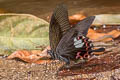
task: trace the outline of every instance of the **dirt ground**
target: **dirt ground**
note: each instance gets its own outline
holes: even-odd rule
[[[96,71],[100,68],[96,69],[95,69],[94,73],[87,73],[79,72],[78,70],[79,75],[65,76],[59,76],[58,77],[57,72],[59,68],[63,63],[61,62],[55,62],[48,64],[40,65],[32,63],[32,64],[25,63],[17,60],[7,60],[5,57],[4,59],[1,55],[0,60],[0,80],[119,80],[120,78],[120,70],[119,65],[120,67],[120,62],[117,62],[115,66],[115,64],[113,64],[115,68],[113,68],[109,70],[103,70],[99,72]],[[120,6],[120,1],[118,0],[78,0],[80,1],[76,0],[55,0],[0,0],[1,5],[0,6],[0,7],[8,12],[19,13],[27,13],[35,15],[46,20],[47,20],[47,16],[50,16],[52,12],[56,5],[62,2],[66,4],[68,6],[69,10],[69,15],[71,15],[77,13],[84,13],[89,16],[90,15],[100,14],[111,13],[120,13],[120,9],[119,4]],[[84,70],[87,70],[91,68],[88,68]],[[119,61],[120,59],[116,60]],[[103,68],[105,66],[101,67]],[[102,65],[104,64],[100,64]],[[75,71],[74,73],[76,73]]]

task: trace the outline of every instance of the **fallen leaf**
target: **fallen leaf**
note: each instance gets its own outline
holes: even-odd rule
[[[20,50],[13,52],[9,57],[8,55],[7,59],[11,59],[18,58],[26,62],[31,63],[42,64],[49,63],[53,60],[48,59],[51,57],[47,54],[47,50],[51,48],[49,46],[44,50],[43,51],[37,50],[30,50],[32,51],[24,50]],[[42,58],[43,58],[43,59],[42,60]],[[45,58],[46,58],[46,59],[45,60]]]
[[[12,52],[18,50],[23,50],[23,49],[28,50],[41,49],[36,47],[37,46],[43,45],[46,46],[49,44],[48,33],[48,29],[49,23],[45,21],[44,20],[32,15],[28,14],[17,14],[13,13],[15,14],[9,13],[10,14],[6,13],[8,14],[0,14],[0,53],[1,51],[0,55],[5,55],[5,52],[8,51],[6,54],[11,54],[11,50]]]
[[[34,62],[36,61],[41,57],[36,54],[40,54],[42,52],[38,53],[32,53],[31,51],[23,50],[18,50],[20,51],[16,51],[6,58],[9,59],[18,58],[26,62]]]
[[[114,30],[110,31],[112,32],[104,33],[99,33],[92,29],[89,29],[88,32],[87,36],[92,40],[95,41],[105,41],[103,42],[114,40],[111,38],[116,38],[120,36],[120,31]],[[110,36],[111,36],[111,37],[110,38]]]
[[[87,17],[82,13],[79,14],[77,14],[70,16],[69,17],[70,24],[75,24],[81,20]]]

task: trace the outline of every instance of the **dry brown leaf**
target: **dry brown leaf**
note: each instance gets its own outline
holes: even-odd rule
[[[116,38],[120,36],[120,32],[116,30],[112,30],[111,32],[105,33],[99,33],[93,30],[94,29],[89,29],[87,36],[92,40],[97,41],[102,41],[106,42],[107,41],[111,41],[112,39],[113,38]],[[112,37],[111,39],[111,37],[107,37],[108,36],[112,36]],[[106,37],[105,37],[105,36],[106,36]]]
[[[51,56],[47,55],[47,49],[50,49],[49,45],[45,50],[42,51],[38,50],[34,50],[30,51],[26,50],[20,50],[16,51],[9,56],[8,55],[7,59],[11,59],[18,58],[26,62],[31,63],[35,63],[40,64],[49,63],[52,61],[48,59],[49,60],[43,60],[45,59],[42,60],[41,58],[46,58],[44,57],[48,58]],[[41,59],[41,60],[40,61],[40,59]]]
[[[79,14],[77,14],[70,16],[69,17],[70,24],[75,24],[81,20],[87,17],[83,14],[81,13]]]
[[[32,53],[31,51],[23,50],[18,50],[20,51],[16,51],[6,58],[9,59],[18,58],[26,62],[30,62],[31,63],[36,61],[41,57],[37,55],[41,53],[42,52],[38,53]],[[34,52],[34,51],[33,50],[33,52]]]

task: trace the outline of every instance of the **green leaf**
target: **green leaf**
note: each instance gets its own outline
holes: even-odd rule
[[[45,21],[44,20],[29,14],[0,14],[0,53],[1,55],[5,54],[5,51],[7,55],[9,51],[10,52],[16,50],[25,49],[29,50],[34,49],[41,49],[36,47],[38,46],[44,45],[45,46],[49,44],[48,35],[48,31],[49,31],[48,29],[49,23]]]

